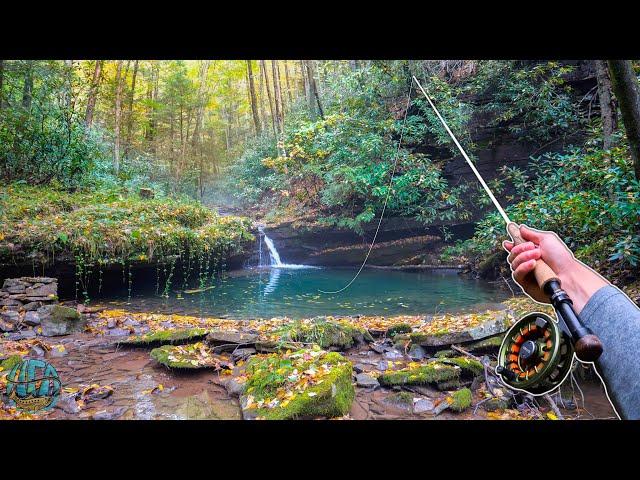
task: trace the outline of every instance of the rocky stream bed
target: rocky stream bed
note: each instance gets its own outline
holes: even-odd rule
[[[68,303],[54,306],[66,314],[51,315],[50,309],[36,310],[39,322],[23,322],[29,310],[6,304],[1,311],[5,319],[17,319],[0,338],[0,392],[4,392],[9,369],[24,358],[44,358],[58,370],[63,391],[54,410],[28,415],[9,406],[5,395],[0,406],[0,418],[89,419],[293,419],[337,418],[342,419],[511,419],[614,418],[600,385],[578,367],[573,380],[547,399],[512,394],[486,372],[492,370],[503,332],[531,305],[523,297],[505,301],[502,309],[430,316],[318,317],[300,320],[284,318],[241,320],[134,312]],[[55,330],[45,328],[54,321]]]

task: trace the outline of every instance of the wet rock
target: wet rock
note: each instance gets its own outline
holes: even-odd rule
[[[412,345],[408,353],[409,357],[414,361],[419,361],[424,359],[427,358],[427,354],[424,348],[418,345]]]
[[[383,346],[376,343],[371,343],[369,346],[369,348],[375,352],[381,354],[383,354],[385,350],[385,349]]]
[[[10,294],[25,294],[26,292],[26,285],[24,284],[18,284],[20,285],[16,285],[5,288],[5,291]]]
[[[55,358],[61,358],[69,354],[66,348],[62,345],[54,345],[48,353],[48,357]]]
[[[377,379],[367,374],[363,373],[356,374],[356,382],[357,386],[364,388],[376,388],[380,385]]]
[[[140,322],[137,321],[131,318],[127,318],[123,323],[123,325],[128,326],[135,327],[140,326]]]
[[[499,312],[492,312],[490,317],[485,321],[476,326],[459,331],[443,332],[438,332],[431,334],[427,334],[423,332],[415,332],[410,334],[411,342],[422,346],[433,347],[445,346],[470,342],[497,335],[506,331],[510,326],[508,313],[504,311]]]
[[[55,407],[59,408],[68,414],[78,414],[81,410],[76,401],[74,396],[65,395],[60,398],[57,403]]]
[[[403,359],[404,357],[403,353],[397,350],[393,349],[390,349],[384,353],[383,356],[384,359],[394,361]]]
[[[90,416],[90,419],[95,420],[112,420],[120,418],[124,414],[128,407],[119,407],[111,411],[103,410],[95,413]]]
[[[0,302],[0,306],[15,306],[19,307],[23,305],[24,304],[20,301],[16,299],[12,298],[6,298]]]
[[[394,407],[399,408],[406,410],[411,410],[413,406],[413,397],[410,393],[406,392],[399,392],[388,395],[383,402]]]
[[[218,346],[218,350],[233,350],[239,345],[254,345],[258,339],[258,335],[239,332],[219,331],[213,331],[207,335],[206,339],[208,343]],[[220,346],[225,346],[226,348],[220,348]]]
[[[57,283],[37,283],[32,287],[26,288],[25,292],[28,297],[52,297],[57,296]]]
[[[0,332],[13,332],[16,328],[16,326],[12,324],[7,322],[0,318]]]
[[[112,318],[109,318],[107,322],[107,327],[108,329],[112,329],[116,328],[117,324],[116,320]]]
[[[19,332],[13,333],[9,335],[8,339],[14,341],[32,338],[36,337],[36,333],[34,330],[28,329],[30,330],[23,330]]]
[[[33,302],[26,303],[22,308],[26,311],[34,311],[41,307],[42,307],[42,302],[38,301],[31,301]]]
[[[481,406],[485,411],[489,412],[493,412],[499,410],[503,410],[509,408],[510,403],[507,399],[494,397],[482,402]]]
[[[241,360],[245,360],[252,355],[256,354],[257,352],[255,348],[248,347],[244,348],[237,348],[231,353],[231,357],[232,361],[236,362]]]
[[[240,396],[244,391],[245,387],[245,383],[238,382],[235,378],[231,378],[225,383],[225,387],[227,392],[230,396]]]
[[[66,335],[83,331],[86,324],[86,322],[76,310],[71,308],[58,305],[46,305],[37,310],[41,320],[42,335],[47,337]]]
[[[433,411],[435,405],[433,401],[429,399],[425,398],[413,398],[413,409],[414,413],[425,413]]]
[[[52,277],[20,277],[22,278],[18,279],[20,281],[32,284],[44,284],[57,283],[57,279]]]
[[[16,311],[4,311],[0,312],[0,319],[7,323],[14,325],[18,325],[20,322],[20,316],[18,312]]]
[[[109,330],[108,334],[111,336],[128,336],[130,335],[130,331],[126,329],[120,328],[114,328]]]
[[[30,349],[30,354],[35,356],[42,357],[45,355],[45,350],[41,347],[38,345],[33,345]]]
[[[353,370],[354,370],[356,374],[362,373],[365,371],[365,367],[363,364],[359,363],[353,365]]]
[[[376,367],[378,370],[383,371],[387,370],[388,366],[388,363],[385,361],[379,361]]]
[[[198,341],[204,339],[208,333],[208,330],[201,328],[192,328],[190,329],[178,329],[162,330],[142,335],[138,335],[132,336],[121,342],[122,345],[146,347],[168,345],[177,345],[185,343]],[[126,331],[127,336],[130,333]]]
[[[25,315],[23,320],[25,324],[31,326],[35,326],[40,325],[41,322],[40,317],[36,311],[26,311]]]

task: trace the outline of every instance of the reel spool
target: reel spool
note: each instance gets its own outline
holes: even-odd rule
[[[558,323],[546,314],[535,312],[526,315],[515,324],[507,333],[504,338],[498,354],[498,364],[496,371],[507,385],[512,388],[522,390],[534,395],[541,395],[549,392],[558,387],[568,375],[572,365],[574,349],[569,335],[559,328]]]

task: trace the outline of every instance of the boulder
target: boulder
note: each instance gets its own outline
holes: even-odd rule
[[[497,335],[506,331],[510,326],[512,319],[506,311],[498,311],[485,314],[481,314],[477,315],[479,321],[477,323],[471,322],[469,327],[461,329],[451,329],[429,330],[429,325],[427,325],[427,331],[420,331],[409,334],[412,343],[423,346],[430,347],[439,347],[470,342]]]
[[[0,317],[0,332],[13,332],[16,328],[16,326],[3,320]]]
[[[20,320],[20,316],[18,312],[13,310],[6,310],[0,312],[0,319],[7,323],[14,325],[14,326],[19,324],[21,319]]]
[[[344,350],[356,345],[363,344],[374,340],[366,329],[356,326],[344,320],[340,320],[329,317],[316,317],[308,320],[299,320],[284,326],[279,330],[274,333],[280,336],[282,341],[299,342],[307,344],[314,343],[318,345],[322,348],[329,348],[339,350]]]
[[[41,321],[39,314],[35,311],[26,311],[25,315],[23,320],[25,324],[31,326],[35,326],[40,325]]]
[[[28,303],[26,303],[22,308],[26,311],[34,311],[43,306],[41,301],[32,301]]]
[[[235,350],[240,345],[246,345],[251,346],[255,344],[259,337],[258,335],[248,333],[224,331],[217,330],[211,332],[207,335],[206,340],[209,344],[216,346],[217,351]]]
[[[380,385],[377,379],[365,373],[360,373],[356,375],[356,382],[357,386],[364,388],[376,388]]]
[[[29,297],[50,297],[57,296],[57,283],[43,283],[41,284],[36,284],[32,287],[26,288],[25,294]]]
[[[408,355],[413,361],[420,361],[426,358],[427,358],[427,354],[424,348],[419,345],[412,345],[409,350]]]
[[[321,417],[328,418],[343,416],[347,414],[355,397],[355,391],[352,381],[352,367],[350,362],[337,352],[329,352],[317,349],[304,349],[284,354],[274,354],[252,357],[246,364],[246,392],[240,399],[244,419],[260,418],[278,420]],[[284,381],[273,381],[273,371],[279,371]]]
[[[208,333],[208,330],[201,328],[191,328],[189,329],[179,329],[161,330],[141,335],[134,335],[120,342],[121,345],[147,347],[152,347],[164,345],[177,345],[185,343],[198,341],[204,339]]]
[[[433,411],[435,405],[433,401],[427,398],[413,398],[413,412],[417,414],[424,413],[428,413]]]
[[[8,297],[10,298],[6,298],[1,301],[0,302],[0,306],[15,306],[20,307],[24,304],[19,300],[12,298]]]
[[[244,348],[237,348],[232,351],[231,356],[232,361],[237,362],[241,360],[245,360],[249,357],[257,353],[256,348],[246,347]]]
[[[197,343],[185,345],[165,345],[151,350],[150,356],[159,363],[172,369],[184,369],[188,370],[212,368],[218,370],[222,368],[232,369],[232,366],[227,357],[214,354],[206,343],[198,342]]]
[[[86,319],[83,319],[76,309],[71,308],[58,305],[47,305],[38,309],[37,313],[40,318],[42,331],[42,335],[47,337],[54,336],[69,335],[67,334],[82,332],[86,324]]]

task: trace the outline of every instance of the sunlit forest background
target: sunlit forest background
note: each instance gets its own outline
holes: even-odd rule
[[[150,234],[168,251],[176,246],[152,228],[158,208],[139,208],[132,198],[142,193],[189,206],[188,228],[202,225],[202,204],[224,214],[229,212],[272,221],[311,215],[318,223],[359,231],[380,214],[388,187],[402,128],[403,138],[387,213],[442,226],[470,219],[470,206],[481,206],[485,212],[472,239],[451,244],[443,257],[462,257],[480,262],[499,251],[504,227],[474,182],[449,183],[442,172],[446,164],[457,152],[410,79],[413,74],[422,81],[470,154],[505,139],[528,146],[530,161],[503,165],[490,181],[514,220],[558,232],[581,258],[620,278],[632,278],[640,260],[638,180],[604,62],[527,61],[201,60],[192,61],[108,60],[1,60],[0,65],[0,172],[3,202],[1,242],[3,256],[21,255],[32,260],[68,250],[86,263],[116,258],[149,256]],[[121,216],[98,209],[51,224],[51,214],[73,209],[62,205],[117,201],[127,205]],[[140,222],[115,235],[122,219]],[[490,129],[492,138],[478,134]]]

